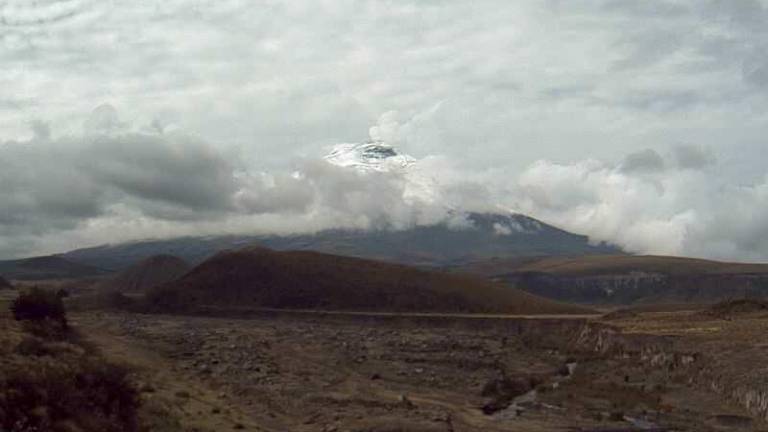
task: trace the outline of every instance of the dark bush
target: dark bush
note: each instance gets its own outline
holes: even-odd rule
[[[67,328],[66,313],[61,297],[57,293],[37,288],[32,288],[31,290],[18,296],[11,305],[11,310],[15,319],[19,321],[44,321],[49,320],[59,324],[63,328]]]
[[[36,337],[28,336],[23,339],[16,347],[16,353],[27,356],[40,356],[53,354],[53,352],[44,340]]]
[[[98,358],[85,358],[75,362],[52,362],[43,360],[31,363],[24,368],[8,372],[0,377],[0,430],[17,431],[69,431],[74,430],[116,432],[130,432],[138,430],[137,411],[139,400],[137,393],[127,380],[125,369],[105,362]]]
[[[522,377],[512,378],[502,375],[501,377],[492,379],[487,382],[482,389],[481,396],[491,398],[482,408],[483,412],[487,415],[493,414],[510,406],[516,397],[520,396],[530,391],[540,384],[540,380],[534,377]]]
[[[65,312],[60,293],[35,288],[17,297],[11,307],[14,317],[21,322],[21,328],[28,333],[3,360],[3,366],[0,370],[0,431],[19,432],[45,431],[56,432],[90,431],[117,432],[135,432],[139,430],[138,410],[140,403],[139,393],[130,381],[127,368],[109,362],[75,329],[67,329]]]

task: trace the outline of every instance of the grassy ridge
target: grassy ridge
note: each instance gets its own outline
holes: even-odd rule
[[[589,276],[609,274],[627,274],[633,272],[658,273],[671,275],[708,274],[753,274],[768,273],[768,264],[732,263],[690,258],[667,256],[594,255],[577,257],[550,257],[519,259],[496,259],[476,262],[461,268],[461,270],[489,276],[512,272],[522,273],[527,272],[537,272],[565,276]]]
[[[404,312],[444,312],[534,314],[585,313],[589,309],[559,303],[473,277],[421,270],[407,266],[313,252],[278,252],[261,248],[247,248],[220,253],[200,265],[180,279],[151,291],[147,297],[150,309],[158,311],[190,311],[199,306],[209,306],[238,308],[247,307]]]

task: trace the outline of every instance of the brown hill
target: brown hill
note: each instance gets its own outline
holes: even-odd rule
[[[0,277],[0,290],[9,289],[13,289],[13,287],[10,283],[10,282],[5,279],[1,276]]]
[[[180,258],[170,255],[155,255],[139,262],[130,267],[111,278],[107,279],[99,284],[99,290],[106,290],[129,293],[144,293],[151,289],[166,283],[176,280],[185,274],[191,269],[190,265]]]
[[[669,256],[616,256],[601,255],[578,257],[546,257],[511,260],[507,259],[485,260],[456,269],[476,274],[520,288],[532,293],[557,300],[580,303],[635,304],[708,303],[741,298],[768,298],[768,264],[731,263]]]
[[[520,273],[527,272],[534,272],[565,276],[576,276],[645,273],[654,273],[670,275],[699,274],[733,274],[768,273],[768,264],[733,263],[681,257],[648,255],[644,256],[616,255],[595,255],[576,257],[548,257],[509,259],[493,259],[475,262],[460,268],[460,270],[488,276],[492,276],[512,272]]]
[[[156,311],[176,311],[193,312],[198,309],[212,308],[225,309],[270,308],[340,310],[396,312],[448,312],[534,314],[585,313],[588,309],[559,303],[473,277],[426,271],[401,265],[305,251],[279,252],[261,248],[246,248],[220,253],[206,261],[178,280],[164,285],[150,292],[147,299],[150,308]]]
[[[517,271],[540,271],[564,275],[595,274],[616,274],[636,272],[657,273],[671,275],[694,274],[729,274],[768,273],[768,265],[764,264],[738,263],[723,262],[700,259],[669,256],[619,256],[601,255],[570,258],[545,258],[523,266]]]

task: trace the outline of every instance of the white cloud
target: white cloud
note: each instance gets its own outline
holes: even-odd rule
[[[687,155],[694,150],[677,148],[668,158],[677,159],[683,169],[656,170],[651,173],[626,169],[626,163],[616,165],[592,160],[568,165],[539,161],[520,176],[517,205],[521,210],[573,231],[588,234],[595,241],[609,241],[637,253],[668,254],[739,260],[768,260],[768,238],[764,234],[766,226],[765,216],[768,211],[768,176],[748,185],[740,185],[718,175],[723,166],[708,158],[705,163],[692,164],[680,161],[680,151]],[[701,162],[699,152],[694,161]]]
[[[404,190],[439,189],[431,199],[450,207],[491,208],[497,203],[527,210],[571,228],[639,250],[733,257],[764,257],[758,221],[746,217],[760,214],[768,121],[767,11],[765,1],[508,0],[425,2],[416,0],[292,2],[231,0],[151,0],[136,2],[103,2],[95,0],[0,1],[0,158],[6,173],[0,173],[0,237],[6,254],[69,242],[105,239],[109,226],[122,228],[121,236],[243,229],[256,225],[284,230],[280,214],[290,214],[301,227],[324,227],[333,216],[322,203],[335,202],[347,214],[360,211],[365,217],[341,217],[342,223],[367,224],[391,212],[397,221],[434,220],[435,206],[395,203],[404,179],[383,177],[369,180],[384,190],[380,203],[368,203],[360,196],[375,192],[343,174],[312,167],[325,145],[380,138],[421,159],[420,187],[409,178]],[[722,214],[730,205],[741,209],[743,220]],[[82,116],[102,101],[108,103],[84,123]],[[291,174],[300,168],[321,178],[294,178]],[[331,190],[336,185],[351,188],[348,196]],[[723,224],[738,224],[738,230],[722,231]],[[706,204],[705,199],[720,200],[725,206]]]
[[[630,252],[757,260],[768,259],[768,238],[763,235],[768,227],[768,174],[745,184],[717,174],[728,171],[728,161],[718,160],[712,151],[702,146],[678,145],[663,151],[645,149],[614,162],[593,158],[567,164],[541,160],[530,165],[518,176],[503,169],[476,170],[448,156],[428,155],[405,169],[360,171],[330,164],[320,158],[294,158],[292,166],[270,171],[240,160],[239,156],[181,132],[141,131],[124,121],[112,108],[98,107],[80,135],[54,136],[38,122],[30,126],[40,130],[29,141],[4,143],[0,149],[0,199],[4,204],[0,213],[0,235],[4,240],[0,253],[8,256],[36,252],[51,252],[77,246],[150,237],[215,234],[311,232],[322,229],[344,227],[362,228],[383,227],[399,229],[449,220],[457,210],[482,211],[516,210],[592,238],[617,244]],[[409,146],[419,123],[412,119],[396,119],[392,113],[383,116],[371,135]],[[515,227],[497,226],[498,235],[510,235]]]
[[[465,207],[471,201],[461,197],[471,193],[478,204],[484,199],[482,188],[459,175],[451,165],[438,158],[428,158],[414,170],[400,169],[362,172],[329,163],[320,158],[294,159],[293,167],[267,171],[238,159],[238,154],[226,152],[207,142],[178,131],[165,133],[161,130],[141,130],[122,120],[112,107],[103,105],[96,108],[84,123],[83,133],[57,137],[35,123],[35,138],[0,145],[0,200],[3,204],[0,211],[0,254],[7,256],[37,252],[53,252],[60,248],[149,237],[194,234],[309,232],[321,229],[344,227],[363,228],[384,227],[397,229],[449,219],[450,204]],[[440,182],[433,173],[439,170]]]
[[[95,101],[108,101],[120,110],[127,122],[150,124],[155,119],[171,121],[219,146],[237,146],[261,161],[277,163],[298,152],[311,151],[316,145],[359,140],[382,112],[397,111],[401,123],[443,100],[443,106],[408,132],[417,157],[439,151],[480,168],[503,164],[518,170],[537,159],[574,160],[590,153],[612,158],[648,146],[650,140],[694,142],[722,148],[726,144],[709,134],[714,123],[751,141],[761,135],[745,127],[765,124],[765,87],[761,79],[768,36],[764,31],[765,9],[761,2],[663,1],[646,6],[624,1],[488,1],[476,5],[454,0],[437,4],[404,0],[383,4],[375,0],[351,2],[263,2],[258,5],[242,0],[107,2],[80,0],[31,2],[8,0],[0,10],[2,33],[0,85],[5,91],[0,101],[0,137],[21,139],[28,135],[24,123],[32,118],[47,118],[55,131],[73,131],[81,113],[89,111]],[[378,126],[376,133],[391,133],[392,121]]]

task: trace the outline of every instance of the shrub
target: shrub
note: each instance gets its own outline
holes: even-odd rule
[[[139,412],[140,396],[129,378],[129,371],[126,367],[109,362],[86,342],[78,331],[66,328],[66,316],[60,293],[35,288],[17,297],[11,307],[14,317],[21,322],[21,327],[30,334],[20,340],[16,348],[3,358],[3,365],[0,369],[0,431],[19,432],[47,431],[52,432],[94,431],[105,432],[136,432],[140,430]]]
[[[32,288],[31,290],[18,296],[11,305],[11,310],[15,319],[19,321],[44,321],[49,320],[58,323],[63,329],[67,329],[66,312],[61,298],[57,293],[37,288]]]
[[[16,346],[16,353],[27,356],[40,356],[53,354],[53,352],[47,344],[42,339],[32,336],[27,336]]]
[[[132,432],[138,430],[137,415],[139,400],[136,390],[128,383],[125,369],[108,363],[96,356],[62,361],[41,360],[28,362],[26,367],[6,372],[0,379],[0,423],[0,430],[19,431],[48,431],[63,432],[73,430],[115,432]]]

